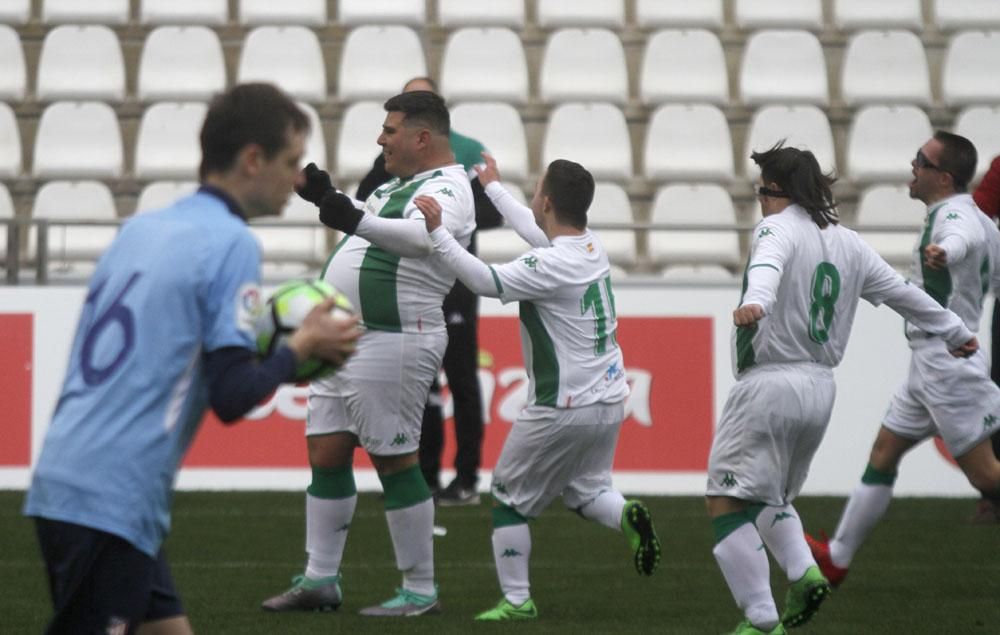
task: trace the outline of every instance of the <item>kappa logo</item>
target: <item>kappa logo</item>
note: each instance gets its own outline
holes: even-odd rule
[[[436,193],[445,195],[446,196],[453,198],[455,198],[454,194],[453,194],[452,190],[446,187],[441,187],[443,188],[439,189]]]
[[[511,548],[507,548],[502,552],[501,557],[505,558],[522,556],[523,554],[515,549]]]
[[[493,483],[493,489],[495,489],[498,493],[506,495],[508,492],[506,487],[504,483],[497,481]]]
[[[772,520],[771,527],[773,527],[779,522],[783,520],[789,519],[795,517],[793,515],[787,512],[781,512],[776,514]]]
[[[721,482],[721,486],[728,488],[736,486],[737,482],[732,472],[726,472]]]
[[[537,257],[532,256],[528,256],[521,259],[522,262],[529,268],[533,270],[537,270],[538,261]]]
[[[951,212],[946,215],[945,220],[958,220],[961,218],[959,214],[955,212]]]
[[[393,439],[390,443],[390,446],[394,446],[401,445],[405,444],[408,440],[407,434],[402,433],[398,433]]]
[[[994,414],[989,414],[984,417],[983,422],[984,428],[987,429],[992,428],[997,422],[997,418]]]
[[[764,227],[759,232],[757,238],[761,238],[772,235],[774,234],[773,230],[769,227]]]

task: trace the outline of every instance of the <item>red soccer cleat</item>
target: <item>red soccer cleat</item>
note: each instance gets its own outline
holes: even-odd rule
[[[820,539],[815,538],[806,532],[805,537],[806,541],[815,560],[821,571],[830,583],[831,587],[836,588],[841,584],[848,573],[849,569],[845,568],[839,567],[833,563],[830,554],[829,540],[825,532],[820,531]]]

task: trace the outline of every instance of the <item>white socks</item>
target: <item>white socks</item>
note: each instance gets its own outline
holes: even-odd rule
[[[403,574],[403,588],[422,595],[432,596],[436,595],[434,580],[433,539],[434,506],[433,499],[429,498],[421,502],[407,507],[385,511],[396,557],[397,567]]]
[[[585,518],[617,531],[621,532],[621,525],[623,509],[626,501],[618,490],[608,490],[601,493],[592,501],[579,509],[579,513]]]
[[[834,537],[830,542],[831,559],[836,566],[846,568],[850,565],[852,559],[875,525],[885,513],[891,501],[893,491],[891,485],[871,484],[862,482],[853,491],[843,512]]]
[[[798,512],[790,503],[781,507],[769,506],[763,508],[756,520],[757,531],[772,554],[791,582],[799,580],[805,573],[808,568],[816,564],[812,556],[804,537],[804,530]]]
[[[770,587],[768,558],[758,533],[752,524],[748,522],[733,531],[714,547],[713,553],[737,604],[754,626],[769,631],[778,624],[779,618]]]
[[[316,579],[338,575],[349,527],[355,510],[357,499],[356,494],[350,497],[333,499],[318,498],[306,493],[306,550],[309,556],[305,574],[310,579]]]
[[[522,523],[493,528],[492,540],[495,563],[500,585],[506,599],[515,606],[520,606],[530,598],[529,569],[529,562],[531,550],[531,537],[528,525]]]

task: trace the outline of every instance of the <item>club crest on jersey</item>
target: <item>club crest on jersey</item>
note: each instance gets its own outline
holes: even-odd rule
[[[529,268],[533,270],[537,270],[538,259],[533,256],[528,256],[521,258],[521,262],[522,262]]]
[[[255,283],[246,283],[241,286],[237,292],[236,301],[236,325],[239,330],[250,333],[254,333],[254,327],[263,309],[262,293],[260,287]]]

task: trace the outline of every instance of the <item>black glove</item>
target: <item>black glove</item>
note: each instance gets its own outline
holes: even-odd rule
[[[324,195],[330,190],[334,189],[329,175],[326,171],[320,170],[315,163],[310,163],[303,170],[303,174],[305,178],[305,182],[302,187],[295,189],[300,197],[318,206],[319,206]]]
[[[364,215],[363,211],[355,208],[352,199],[336,190],[332,184],[329,174],[317,167],[315,163],[310,163],[304,168],[303,172],[305,179],[304,185],[296,190],[300,197],[320,207],[320,221],[326,226],[349,234],[353,234]]]

